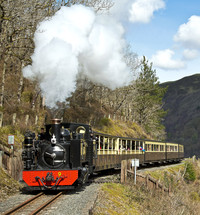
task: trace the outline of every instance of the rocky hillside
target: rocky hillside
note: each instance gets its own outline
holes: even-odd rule
[[[180,80],[172,82],[168,82],[161,85],[165,87],[168,86],[167,92],[164,98],[164,109],[168,111],[164,123],[167,133],[167,140],[183,144],[185,145],[185,156],[190,157],[194,155],[200,156],[200,74],[187,77]]]

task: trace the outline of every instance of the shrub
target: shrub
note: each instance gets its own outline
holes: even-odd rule
[[[112,125],[111,124],[111,120],[108,118],[102,118],[99,123],[99,124],[101,127],[106,126]]]
[[[196,192],[192,192],[190,193],[190,197],[192,200],[199,201],[200,201],[200,197],[198,193]]]
[[[192,181],[190,182],[192,182],[196,180],[196,174],[195,169],[192,163],[186,163],[187,167],[186,165],[186,173],[185,171],[184,179],[188,182]]]

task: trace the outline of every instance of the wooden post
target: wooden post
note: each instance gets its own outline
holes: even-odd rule
[[[12,158],[11,155],[8,159],[8,172],[12,177]]]
[[[12,161],[11,159],[12,165],[12,166],[11,172],[12,170],[11,175],[15,180],[15,159],[12,155]]]
[[[25,125],[28,125],[29,117],[28,113],[25,118]]]
[[[149,175],[147,175],[146,178],[146,185],[148,189],[148,187]]]
[[[35,119],[35,125],[39,124],[38,123],[38,116],[36,114]]]
[[[124,183],[124,169],[125,169],[124,165],[124,161],[122,159],[121,164],[121,183]]]
[[[125,184],[127,181],[127,160],[125,160]]]
[[[131,160],[130,158],[127,162],[127,169],[129,170],[133,170],[131,169],[132,167],[131,166],[132,162],[131,164]]]
[[[126,183],[127,179],[127,161],[126,160],[122,160],[121,163],[121,183]]]
[[[0,111],[0,127],[2,127],[3,123],[3,113],[4,112]]]
[[[17,116],[15,112],[13,115],[13,125],[17,124],[16,123],[16,116]]]

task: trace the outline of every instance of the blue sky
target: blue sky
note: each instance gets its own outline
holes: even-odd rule
[[[173,81],[193,74],[200,73],[199,62],[200,64],[200,1],[196,0],[122,0],[124,1],[115,0],[115,6],[113,10],[113,15],[120,17],[121,21],[124,25],[127,40],[131,45],[133,51],[140,56],[146,56],[153,65],[160,82]]]

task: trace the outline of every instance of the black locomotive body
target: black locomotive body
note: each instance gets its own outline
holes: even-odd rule
[[[93,172],[93,142],[90,136],[91,132],[91,129],[89,125],[72,123],[60,123],[60,120],[55,119],[52,124],[46,125],[46,130],[45,134],[39,135],[38,141],[35,139],[35,135],[30,132],[26,133],[24,143],[22,156],[24,163],[23,179],[27,185],[33,189],[66,189],[73,188],[75,185],[83,183],[87,180],[88,175]]]
[[[52,124],[46,125],[46,132],[38,136],[37,141],[34,134],[27,131],[23,145],[23,151],[22,156],[24,163],[23,179],[28,186],[33,190],[58,189],[70,189],[87,181],[89,175],[95,172],[115,168],[120,168],[121,162],[122,160],[135,159],[135,158],[139,159],[140,164],[147,164],[155,162],[177,162],[184,158],[184,150],[183,145],[158,141],[138,139],[123,137],[118,137],[100,133],[93,132],[90,126],[85,124],[71,123],[62,123],[59,119],[52,120]]]

